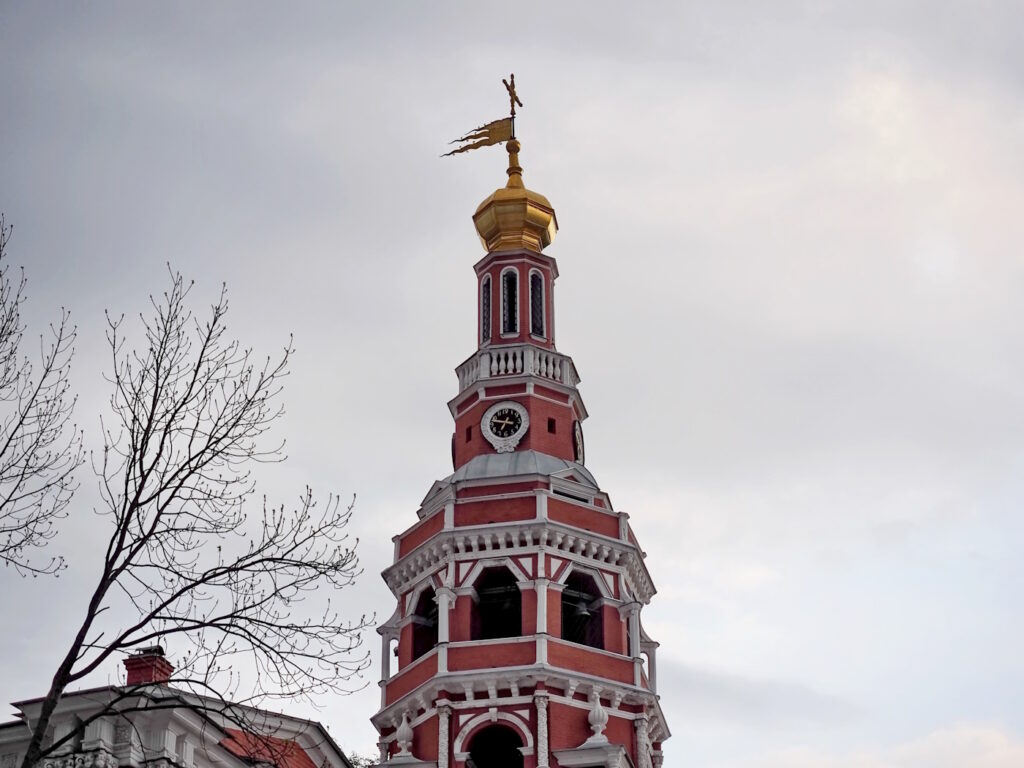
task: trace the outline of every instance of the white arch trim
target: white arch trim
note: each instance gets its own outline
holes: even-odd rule
[[[421,594],[428,588],[432,589],[436,592],[442,584],[438,583],[438,575],[444,569],[438,569],[428,575],[412,590],[405,597],[404,609],[404,614],[407,619],[414,610]]]
[[[468,752],[465,748],[465,743],[469,736],[482,724],[494,724],[500,722],[506,723],[516,730],[523,739],[524,745],[522,749],[532,751],[534,744],[533,738],[529,724],[515,714],[502,711],[481,713],[464,724],[460,729],[453,746],[453,750],[456,754],[457,759],[464,759],[468,756]],[[530,753],[524,751],[524,755]]]
[[[524,571],[521,565],[508,556],[497,558],[487,558],[477,560],[461,582],[460,589],[464,589],[472,586],[480,576],[481,572],[486,569],[496,567],[506,567],[520,583],[531,581],[533,577]]]
[[[589,568],[585,566],[581,566],[574,562],[569,561],[568,567],[564,568],[558,579],[552,583],[565,585],[569,576],[575,571],[591,576],[603,598],[614,600],[616,599],[613,592],[606,579],[604,573],[598,569]]]

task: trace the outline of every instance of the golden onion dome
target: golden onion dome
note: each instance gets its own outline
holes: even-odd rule
[[[525,188],[522,179],[522,169],[519,165],[518,156],[520,145],[516,139],[512,139],[505,145],[509,154],[508,182],[505,187],[497,190],[480,204],[473,216],[475,226],[482,243],[488,252],[495,251],[527,249],[539,252],[553,241],[558,227],[554,210],[547,198],[540,194]]]

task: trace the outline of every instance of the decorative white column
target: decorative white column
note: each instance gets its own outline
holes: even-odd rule
[[[391,676],[391,662],[390,643],[392,638],[391,634],[386,632],[381,634],[382,640],[382,673],[381,678],[382,682],[387,682]]]
[[[450,639],[450,611],[455,599],[455,592],[449,586],[445,585],[437,589],[435,595],[435,599],[438,605],[438,643],[447,643]]]
[[[642,649],[646,652],[648,663],[648,677],[651,691],[657,693],[657,678],[656,651],[660,644],[656,642],[652,641],[644,643]]]
[[[438,706],[438,768],[449,768],[450,734],[450,718],[452,710],[450,706],[446,705]]]
[[[539,578],[534,581],[535,586],[537,609],[536,621],[537,633],[542,634],[548,633],[547,620],[548,607],[547,602],[549,581],[545,578]]]
[[[629,605],[630,608],[628,622],[628,629],[630,636],[632,656],[639,657],[641,653],[640,642],[641,644],[641,638],[639,617],[640,613],[640,603],[636,602]]]
[[[537,716],[537,746],[536,750],[537,762],[537,768],[549,768],[548,709],[548,695],[546,691],[536,692],[534,699]]]
[[[633,659],[634,675],[633,684],[638,687],[643,686],[643,681],[642,634],[640,627],[639,615],[641,607],[639,602],[634,601],[620,605],[618,609],[620,618],[626,621],[627,625],[628,645],[628,655]]]
[[[634,721],[634,727],[636,731],[636,743],[638,763],[638,768],[653,768],[651,757],[651,749],[648,737],[648,717],[645,713],[637,717]]]

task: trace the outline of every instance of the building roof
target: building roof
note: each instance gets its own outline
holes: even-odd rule
[[[271,765],[281,768],[324,768],[344,766],[351,768],[351,762],[320,722],[249,706],[226,703],[218,698],[201,695],[167,685],[153,684],[139,690],[138,695],[153,702],[154,706],[127,710],[135,716],[160,709],[171,709],[189,714],[205,722],[203,732],[208,735],[225,734],[216,744],[232,756],[248,763]],[[79,710],[82,705],[103,707],[108,697],[119,697],[127,689],[119,686],[102,686],[69,692],[62,696],[58,707],[61,714]],[[43,698],[34,698],[13,703],[20,712],[20,719],[0,723],[0,729],[26,728],[26,721],[31,719],[42,702]],[[252,718],[253,725],[259,730],[261,722],[281,735],[273,736],[226,726],[225,720],[228,710]],[[310,749],[323,756],[319,764],[306,750]]]
[[[442,481],[441,486],[464,481],[531,475],[574,475],[579,482],[592,486],[595,490],[599,489],[596,480],[583,465],[534,450],[524,450],[505,453],[488,453],[476,456]]]
[[[273,764],[279,768],[319,768],[300,745],[296,741],[229,728],[224,728],[229,736],[220,742],[221,746],[236,756],[248,761]]]

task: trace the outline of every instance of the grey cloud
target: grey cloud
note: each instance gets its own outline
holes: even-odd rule
[[[659,662],[658,671],[659,691],[666,702],[674,705],[671,711],[680,713],[684,720],[712,720],[758,728],[777,727],[845,727],[858,717],[859,711],[854,704],[839,697],[819,692],[801,684],[767,678],[757,678],[671,661]]]
[[[1022,569],[1010,546],[1020,532],[1024,356],[1021,316],[1022,269],[1021,12],[1017,3],[637,3],[517,3],[518,20],[483,4],[217,4],[201,13],[127,3],[68,8],[38,3],[5,9],[0,27],[0,206],[15,225],[12,255],[28,269],[32,332],[67,304],[81,328],[75,372],[79,417],[92,440],[105,391],[102,308],[134,314],[163,283],[167,260],[199,281],[197,299],[229,283],[232,331],[267,354],[293,330],[298,348],[280,433],[289,440],[290,463],[260,476],[270,497],[284,500],[304,485],[359,495],[356,523],[368,575],[346,598],[354,611],[388,613],[391,597],[376,575],[391,559],[390,537],[409,523],[429,483],[449,471],[447,399],[455,394],[453,370],[473,346],[473,208],[504,178],[501,152],[440,161],[445,141],[505,108],[500,77],[515,69],[525,105],[520,122],[527,184],[549,196],[559,214],[558,342],[584,376],[589,464],[618,506],[630,512],[662,592],[644,614],[688,636],[661,636],[663,691],[676,741],[668,764],[718,765],[722,740],[685,741],[691,719],[756,751],[775,728],[860,729],[865,740],[918,733],[939,722],[995,716],[1019,723],[1022,705],[1000,691],[1020,687],[1019,618],[1006,610]],[[16,616],[34,610],[38,637],[3,635],[0,657],[26,660],[2,675],[9,699],[39,694],[81,582],[89,580],[90,480],[86,472],[80,503],[56,544],[76,568],[57,588],[0,577],[0,601]],[[358,713],[378,706],[372,688],[316,713],[348,745],[372,750],[372,728]],[[859,705],[885,714],[886,726],[858,721]],[[894,643],[916,659],[915,670],[892,661]],[[914,607],[945,606],[951,627]],[[731,664],[755,642],[757,664]],[[860,641],[860,674],[843,664]]]

